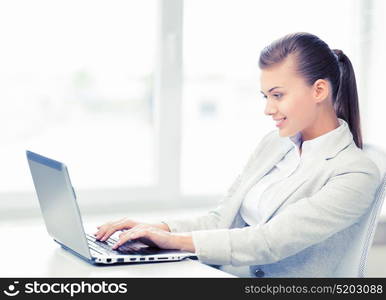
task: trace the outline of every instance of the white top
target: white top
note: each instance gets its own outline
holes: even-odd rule
[[[314,139],[302,142],[302,137],[300,132],[293,136],[289,137],[294,146],[274,167],[253,186],[246,195],[240,209],[241,216],[248,225],[258,225],[265,211],[266,211],[265,206],[275,191],[275,187],[287,178],[293,175],[304,160],[313,159],[315,154],[325,141],[335,135],[339,134],[347,124],[338,118],[340,126],[337,128],[329,132]],[[302,151],[301,156],[299,149],[301,145]]]

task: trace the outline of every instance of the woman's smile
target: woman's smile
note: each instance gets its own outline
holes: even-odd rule
[[[286,117],[284,118],[278,119],[274,119],[276,122],[276,126],[278,127],[282,127],[287,119]]]

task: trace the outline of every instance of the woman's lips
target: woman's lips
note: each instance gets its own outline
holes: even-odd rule
[[[278,127],[282,127],[284,123],[286,120],[286,118],[282,118],[284,119],[276,120],[276,126]]]

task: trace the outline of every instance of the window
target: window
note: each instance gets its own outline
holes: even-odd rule
[[[135,1],[115,0],[111,1],[75,0],[60,1],[44,0],[31,1],[25,0],[0,2],[0,32],[2,47],[0,59],[0,74],[2,107],[0,111],[1,144],[0,151],[0,192],[9,192],[32,189],[32,183],[25,156],[26,148],[64,162],[68,165],[75,186],[80,189],[117,188],[127,186],[150,186],[155,182],[153,100],[153,85],[155,65],[157,0]]]

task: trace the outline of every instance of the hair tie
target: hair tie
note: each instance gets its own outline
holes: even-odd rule
[[[342,50],[337,49],[333,49],[333,53],[339,63],[340,62],[342,61],[345,54],[344,54]]]

